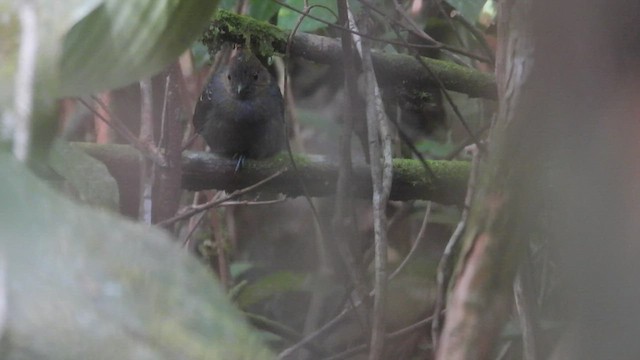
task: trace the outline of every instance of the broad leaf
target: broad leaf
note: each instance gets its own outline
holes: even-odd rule
[[[49,164],[55,171],[73,186],[82,201],[92,205],[98,206],[117,211],[119,200],[119,192],[117,183],[111,175],[103,163],[68,144],[60,140],[54,143],[49,156]]]
[[[206,0],[104,0],[100,6],[73,27],[66,38],[61,63],[61,74],[64,81],[61,95],[74,96],[123,86],[142,78],[155,74],[177,58],[203,31],[218,1]]]
[[[0,258],[4,259],[4,276],[8,301],[7,319],[4,329],[6,336],[0,344],[2,359],[62,360],[163,359],[265,359],[272,357],[214,281],[212,274],[159,230],[127,221],[106,211],[79,205],[63,197],[36,178],[8,154],[0,153]]]
[[[54,132],[58,97],[77,96],[123,86],[157,73],[178,57],[203,31],[217,4],[215,0],[38,0],[0,4],[0,34],[5,45],[0,46],[0,140],[14,140],[21,157],[27,157],[25,147],[33,154],[46,154]],[[14,109],[9,108],[13,103],[20,103]],[[18,59],[19,49],[25,55]],[[22,74],[20,81],[16,81],[17,74]]]

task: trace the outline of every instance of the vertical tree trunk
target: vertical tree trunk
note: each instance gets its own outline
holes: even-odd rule
[[[559,359],[640,359],[640,343],[637,339],[640,329],[640,260],[639,226],[640,200],[638,151],[640,138],[640,2],[633,0],[567,0],[559,1],[537,1],[533,14],[535,25],[537,53],[530,104],[522,114],[526,121],[536,123],[536,132],[530,135],[539,138],[540,163],[546,159],[547,171],[538,175],[546,180],[550,207],[553,211],[549,217],[550,242],[556,250],[561,279],[567,281],[564,287],[572,321],[570,335],[563,341],[565,350],[557,353]]]
[[[181,192],[181,177],[182,173],[181,162],[181,157],[184,120],[191,115],[183,107],[181,95],[182,88],[181,83],[183,79],[178,63],[173,63],[164,74],[164,83],[166,88],[162,92],[164,102],[160,108],[157,118],[161,122],[158,145],[167,159],[168,166],[164,168],[156,166],[152,194],[152,223],[156,223],[174,216],[178,209]]]
[[[469,220],[463,238],[462,250],[458,260],[447,305],[446,319],[437,353],[437,360],[478,359],[489,358],[505,318],[510,313],[512,298],[512,285],[525,238],[519,234],[523,226],[520,207],[524,206],[526,194],[522,187],[526,185],[527,176],[534,170],[523,159],[531,152],[530,144],[520,141],[527,133],[529,124],[519,116],[522,107],[523,89],[529,80],[534,54],[530,14],[531,4],[529,0],[511,1],[501,2],[499,12],[498,37],[499,46],[496,68],[498,86],[499,110],[491,138],[488,154],[481,154],[485,159]]]
[[[640,269],[640,246],[638,242],[640,206],[639,169],[637,152],[640,130],[638,96],[640,73],[640,2],[628,0],[608,1],[601,0],[529,1],[506,0],[501,3],[498,67],[500,109],[484,171],[474,203],[448,304],[446,321],[437,355],[438,359],[489,359],[504,319],[511,311],[511,286],[521,250],[529,237],[543,234],[557,254],[558,264],[571,305],[572,325],[556,358],[606,359],[636,359],[640,357],[640,344],[636,339],[640,329],[640,285],[637,280]]]

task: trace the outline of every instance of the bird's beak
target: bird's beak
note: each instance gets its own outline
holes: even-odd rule
[[[244,87],[243,88],[243,84],[242,86],[241,84],[237,86],[237,94],[240,95]]]

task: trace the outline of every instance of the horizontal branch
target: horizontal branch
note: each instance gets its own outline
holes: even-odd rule
[[[269,54],[275,51],[281,53],[285,52],[288,33],[273,25],[245,16],[235,14],[224,10],[220,10],[211,26],[206,32],[203,40],[211,52],[215,52],[222,41],[228,41],[240,44],[246,44],[245,36],[250,37],[254,48],[262,54]],[[372,59],[377,78],[381,85],[400,85],[418,88],[431,87],[438,87],[438,83],[420,63],[411,55],[386,53],[379,51],[373,51]],[[423,57],[424,61],[429,68],[442,82],[446,89],[463,93],[473,97],[496,99],[497,93],[494,75],[467,68],[450,62]],[[336,39],[305,33],[297,33],[294,37],[291,47],[291,55],[319,63],[338,65],[342,64],[342,52],[340,42]]]
[[[232,191],[249,186],[281,170],[286,169],[281,175],[261,187],[260,192],[282,193],[290,198],[302,195],[300,183],[286,153],[267,160],[246,160],[241,171],[235,174],[236,160],[221,158],[214,154],[202,152],[184,152],[182,158],[182,188],[192,191],[210,189]],[[469,163],[461,161],[427,161],[436,177],[430,176],[419,161],[407,159],[395,159],[393,171],[393,184],[390,196],[391,200],[430,200],[444,204],[461,204],[464,198],[469,170]],[[334,195],[338,171],[337,165],[320,156],[297,154],[295,158],[300,177],[304,182],[309,195],[313,197]],[[136,150],[126,145],[101,145],[89,143],[75,143],[74,145],[106,164],[109,169],[127,167],[135,170],[139,165],[141,160]],[[359,198],[370,198],[372,193],[370,170],[366,164],[354,165],[352,196]]]

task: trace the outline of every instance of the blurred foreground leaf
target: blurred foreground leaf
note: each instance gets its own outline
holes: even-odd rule
[[[102,207],[116,211],[118,211],[119,195],[119,189],[116,181],[106,168],[105,164],[68,144],[62,140],[58,140],[54,144],[49,155],[49,164],[55,171],[72,185],[77,192],[80,199],[88,204]]]
[[[217,4],[217,0],[104,0],[100,6],[73,27],[66,37],[61,62],[61,74],[63,81],[62,96],[75,96],[120,87],[142,78],[150,76],[160,71],[179,56],[204,30]]]
[[[124,220],[105,211],[76,204],[58,194],[34,176],[8,154],[0,153],[0,258],[4,259],[6,290],[8,299],[7,318],[0,347],[0,358],[9,360],[26,359],[72,360],[77,359],[264,359],[272,357],[219,288],[207,270],[170,241],[169,237],[161,231]]]
[[[58,111],[58,99],[62,97],[81,96],[127,85],[157,73],[179,57],[204,30],[217,5],[217,0],[34,0],[10,3],[0,2],[0,34],[4,42],[0,47],[0,141],[13,142],[14,152],[21,160],[34,159],[40,161],[45,158],[54,135]]]

